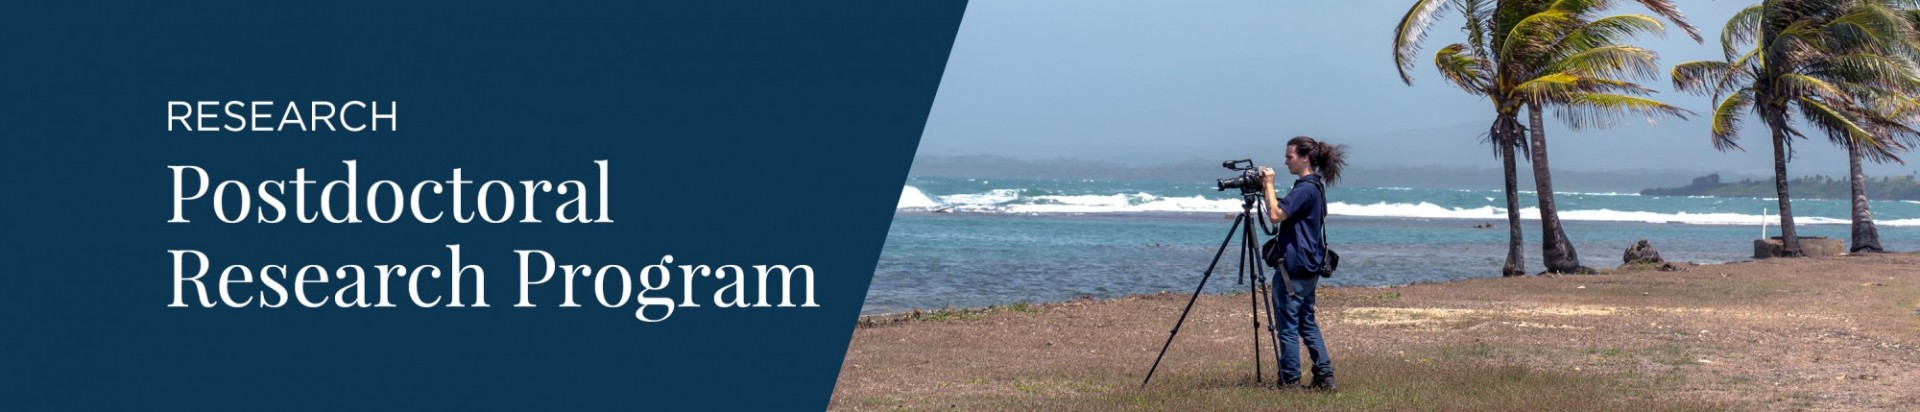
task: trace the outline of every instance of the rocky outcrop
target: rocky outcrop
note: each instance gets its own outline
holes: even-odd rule
[[[1647,239],[1642,239],[1627,247],[1623,255],[1623,263],[1620,269],[1639,268],[1652,268],[1662,271],[1683,271],[1685,270],[1665,261]]]
[[[1648,240],[1642,239],[1627,248],[1623,256],[1623,264],[1658,264],[1665,263],[1656,249],[1652,247]]]

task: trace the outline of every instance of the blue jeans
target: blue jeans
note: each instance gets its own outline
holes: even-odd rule
[[[1303,341],[1313,362],[1312,371],[1317,376],[1331,376],[1334,371],[1316,317],[1315,298],[1319,276],[1294,277],[1283,274],[1277,277],[1291,280],[1293,291],[1289,296],[1284,285],[1276,282],[1273,286],[1274,307],[1284,311],[1279,318],[1272,323],[1278,327],[1278,344],[1281,349],[1279,364],[1281,382],[1294,382],[1301,378],[1299,344]]]

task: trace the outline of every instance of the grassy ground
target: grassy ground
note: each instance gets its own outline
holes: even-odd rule
[[[1816,259],[1794,259],[1693,267],[1687,272],[1624,271],[1602,275],[1489,279],[1389,288],[1331,288],[1321,291],[1321,314],[1342,389],[1337,393],[1281,392],[1272,389],[1271,341],[1260,340],[1262,382],[1254,382],[1254,333],[1247,294],[1202,296],[1149,385],[1139,384],[1188,297],[1174,294],[925,313],[865,319],[856,332],[830,406],[842,410],[1584,410],[1920,410],[1920,340],[1920,254],[1893,254]]]

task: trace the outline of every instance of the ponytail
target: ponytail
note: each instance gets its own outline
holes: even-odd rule
[[[1346,152],[1349,146],[1329,144],[1306,136],[1298,136],[1289,140],[1286,144],[1293,147],[1296,156],[1307,158],[1315,171],[1327,185],[1333,185],[1339,180],[1346,163]]]

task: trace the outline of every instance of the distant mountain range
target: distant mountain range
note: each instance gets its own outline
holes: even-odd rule
[[[1647,189],[1639,192],[1643,195],[1684,196],[1748,197],[1766,198],[1777,197],[1777,192],[1773,178],[1753,179],[1744,179],[1738,182],[1723,182],[1719,174],[1711,174],[1696,178],[1688,185],[1683,187]],[[1850,180],[1842,178],[1838,179],[1821,176],[1809,176],[1789,180],[1789,194],[1796,198],[1847,199],[1851,197]],[[1876,178],[1869,177],[1866,181],[1866,192],[1871,200],[1920,200],[1920,176],[1908,175]]]
[[[1211,182],[1217,179],[1233,177],[1236,173],[1219,166],[1224,159],[1201,159],[1146,165],[1130,165],[1074,159],[1025,160],[993,155],[969,155],[965,156],[923,156],[915,158],[910,171],[911,175],[940,177],[1099,180],[1157,182]],[[1493,190],[1502,189],[1502,173],[1497,167],[1419,166],[1351,166],[1345,173],[1341,185],[1352,187],[1395,187],[1429,189]],[[1704,172],[1696,170],[1632,170],[1610,171],[1555,170],[1554,174],[1555,190],[1561,192],[1592,192],[1635,193],[1649,187],[1678,186],[1686,184]],[[1523,164],[1519,176],[1520,191],[1530,191],[1534,189],[1530,170]],[[1278,168],[1277,162],[1261,164]]]

